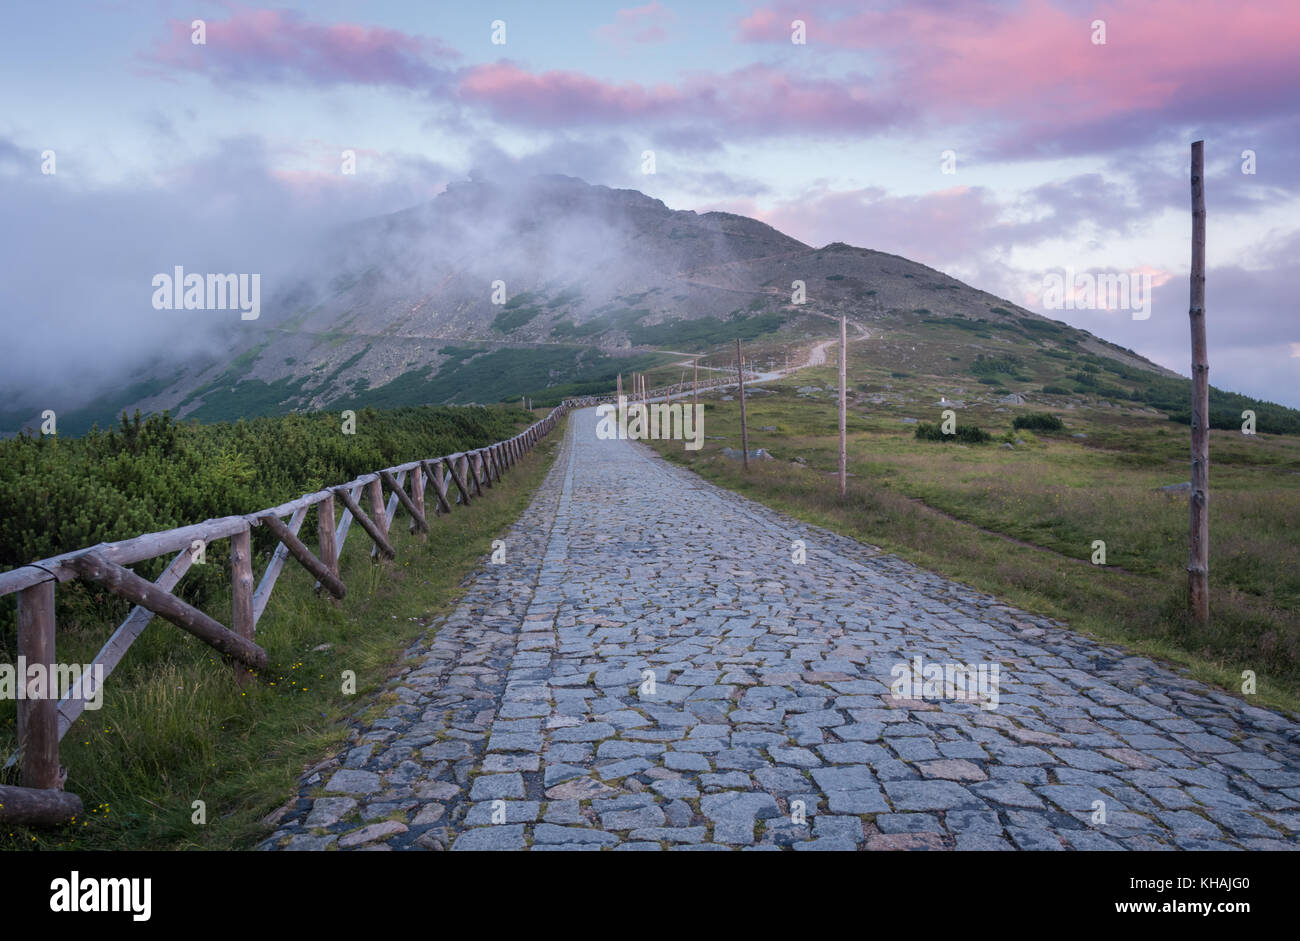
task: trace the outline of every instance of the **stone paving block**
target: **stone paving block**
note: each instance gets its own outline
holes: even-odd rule
[[[522,777],[519,773],[505,773],[503,774],[487,774],[481,775],[474,779],[470,794],[470,799],[475,801],[524,797],[524,787]]]
[[[521,823],[517,825],[499,825],[480,827],[462,831],[450,848],[454,851],[492,851],[517,850],[525,848],[524,827]]]
[[[885,792],[894,808],[898,811],[968,809],[985,808],[985,802],[957,783],[950,781],[931,780],[927,781],[888,781],[884,783]]]

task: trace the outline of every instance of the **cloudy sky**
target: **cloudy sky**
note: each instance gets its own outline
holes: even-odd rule
[[[609,3],[322,1],[293,6],[162,0],[60,5],[14,0],[0,39],[0,243],[9,270],[0,282],[0,314],[9,344],[9,381],[35,387],[71,373],[95,382],[151,351],[142,334],[177,352],[206,342],[204,330],[152,309],[139,279],[200,257],[210,270],[265,270],[329,226],[427,201],[453,180],[550,171],[645,192],[679,209],[723,209],[757,217],[814,246],[840,241],[904,255],[1188,372],[1189,143],[1206,140],[1208,308],[1212,384],[1300,407],[1300,335],[1294,296],[1300,229],[1300,4],[1293,0],[907,0],[656,0],[638,7]],[[1128,310],[1045,310],[1044,276],[1066,270],[1149,274],[1155,287],[1152,317],[1137,321]],[[356,174],[341,172],[345,149],[356,154]],[[195,19],[203,19],[206,43],[195,44]],[[56,173],[41,173],[52,150]]]

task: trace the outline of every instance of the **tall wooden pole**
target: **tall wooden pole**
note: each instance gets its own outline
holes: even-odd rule
[[[737,361],[739,384],[740,413],[742,437],[742,454],[743,466],[747,471],[748,465],[748,446],[746,416],[743,370],[743,363],[740,338],[737,337]]]
[[[694,410],[698,403],[698,365],[699,357],[694,357],[693,388],[692,407]]]
[[[1191,182],[1193,226],[1189,316],[1191,329],[1192,373],[1191,451],[1192,461],[1190,505],[1190,545],[1188,569],[1189,609],[1196,622],[1205,623],[1209,617],[1208,572],[1209,539],[1208,524],[1209,429],[1208,424],[1208,369],[1205,321],[1205,262],[1206,216],[1203,179],[1203,141],[1192,142]]]
[[[842,313],[840,329],[839,384],[839,490],[841,498],[846,497],[847,477],[846,405],[846,366],[847,360],[846,315]]]
[[[616,399],[622,397],[622,377],[620,372],[617,377],[617,386]]]

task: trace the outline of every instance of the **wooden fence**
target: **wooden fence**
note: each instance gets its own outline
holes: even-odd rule
[[[692,390],[692,382],[673,384],[649,390],[645,397],[650,400],[672,397],[690,397]],[[566,400],[565,404],[571,408],[592,406],[602,404],[616,404],[617,395],[602,395]],[[726,386],[739,384],[735,373],[728,376],[698,382],[697,388],[701,391]],[[625,392],[624,396],[630,404],[640,401],[640,395],[630,390]],[[747,369],[745,375],[745,381],[752,381],[759,378],[757,374],[751,372]]]
[[[0,786],[0,822],[35,824],[62,822],[82,811],[81,799],[63,790],[66,774],[59,761],[59,742],[97,692],[93,673],[85,672],[62,699],[49,687],[56,673],[55,584],[75,579],[91,581],[135,605],[95,658],[105,679],[156,614],[213,647],[233,663],[238,683],[267,666],[267,653],[255,642],[255,629],[286,560],[291,556],[317,578],[317,586],[339,599],[347,594],[337,563],[352,522],[356,521],[372,540],[372,556],[393,557],[396,553],[387,533],[399,503],[411,518],[411,532],[428,532],[427,492],[431,483],[432,514],[450,513],[454,503],[467,506],[541,440],[570,409],[596,403],[592,397],[565,401],[519,435],[483,448],[390,467],[268,509],[77,550],[0,573],[0,596],[18,593],[18,661],[45,667],[46,682],[29,686],[27,675],[15,677],[23,692],[17,702],[17,750],[6,766],[21,765],[21,786]],[[206,545],[226,537],[231,541],[232,625],[228,628],[171,593]],[[254,586],[250,529],[265,525],[280,540],[259,582]],[[151,583],[125,566],[177,552],[171,564]],[[311,507],[317,508],[317,552],[313,552],[297,535]],[[341,519],[335,524],[335,498],[344,505]],[[360,505],[363,492],[369,512]]]

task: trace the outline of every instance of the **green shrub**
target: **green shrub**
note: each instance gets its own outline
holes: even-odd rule
[[[1065,429],[1064,422],[1057,416],[1050,413],[1028,413],[1014,417],[1013,429],[1031,429],[1041,431],[1057,431]]]
[[[519,299],[517,298],[506,304],[504,309],[494,317],[492,328],[505,334],[525,325],[541,313],[541,308],[534,306],[520,306],[514,303]]]
[[[206,425],[176,422],[166,413],[127,419],[106,431],[96,429],[79,438],[22,435],[0,442],[0,571],[84,547],[226,516],[253,512],[394,464],[479,447],[511,436],[531,415],[515,407],[466,407],[422,406],[384,410],[356,407],[356,434],[343,435],[339,412],[288,415]],[[63,583],[56,594],[60,623],[87,618],[99,621],[121,620],[128,607],[87,582]],[[206,565],[192,567],[177,593],[185,600],[200,606],[217,592],[229,592],[227,540],[208,547]],[[4,662],[14,622],[14,604],[0,606],[0,662]],[[134,571],[152,581],[172,559],[165,556],[138,564]],[[255,553],[266,554],[276,541],[266,526],[252,529]]]
[[[970,373],[978,377],[983,376],[1009,375],[1018,377],[1025,364],[1021,359],[1013,355],[987,357],[983,354],[978,354],[975,361],[970,364]]]
[[[915,431],[915,437],[920,440],[940,441],[945,442],[958,441],[974,444],[988,443],[992,438],[991,434],[973,425],[958,425],[953,434],[944,434],[939,424],[922,422],[917,425]]]

